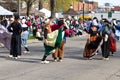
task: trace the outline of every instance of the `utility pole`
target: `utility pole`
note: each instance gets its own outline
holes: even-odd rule
[[[78,0],[78,12],[79,10],[79,2],[81,1]]]
[[[39,8],[39,10],[43,8],[42,1],[43,0],[39,0],[38,10]]]
[[[18,14],[20,17],[20,0],[18,0]]]
[[[83,0],[83,27],[84,25],[84,11],[85,1]]]

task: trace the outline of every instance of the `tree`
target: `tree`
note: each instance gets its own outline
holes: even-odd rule
[[[30,10],[33,4],[36,0],[23,0],[26,2],[27,8],[27,16],[29,16]]]
[[[70,5],[74,3],[72,2],[78,2],[78,0],[57,0],[56,3],[56,11],[60,12],[58,11],[62,12],[60,11],[65,11],[69,9]]]
[[[43,8],[42,1],[43,0],[39,0],[39,5],[38,6],[39,10]]]
[[[50,0],[50,6],[51,14],[51,18],[54,18],[55,16],[55,12],[56,4],[56,0]]]

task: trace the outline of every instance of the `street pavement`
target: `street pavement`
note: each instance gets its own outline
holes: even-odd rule
[[[83,35],[85,36],[79,36],[68,38],[67,37],[67,41],[65,45],[65,56],[63,60],[63,62],[54,62],[51,55],[48,56],[47,60],[51,61],[50,62],[49,64],[40,64],[42,56],[43,58],[44,50],[43,43],[42,41],[34,40],[29,40],[28,43],[30,51],[30,53],[28,54],[22,54],[21,58],[17,59],[18,60],[8,58],[9,52],[6,48],[0,48],[0,80],[120,80],[120,41],[117,41],[117,52],[112,56],[110,56],[110,60],[108,61],[106,61],[102,60],[101,51],[99,51],[99,54],[94,56],[94,59],[92,60],[88,60],[83,58],[83,52],[87,37],[87,35]],[[24,48],[22,48],[22,51],[24,51]]]

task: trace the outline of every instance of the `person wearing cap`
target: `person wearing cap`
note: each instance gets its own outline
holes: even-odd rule
[[[110,42],[110,23],[106,18],[104,21],[103,30],[102,28],[102,33],[103,43],[101,47],[103,60],[109,60],[110,48],[109,46]]]
[[[22,27],[20,23],[20,19],[18,15],[15,15],[15,21],[9,25],[7,29],[8,29],[8,31],[12,33],[11,42],[10,52],[10,56],[8,57],[14,57],[12,58],[17,59],[20,55],[21,57],[21,37]]]
[[[100,47],[102,43],[102,38],[98,33],[98,24],[96,22],[92,22],[90,28],[89,33],[88,31],[89,36],[86,43],[83,54],[83,57],[90,59],[92,59],[92,57],[96,54]]]

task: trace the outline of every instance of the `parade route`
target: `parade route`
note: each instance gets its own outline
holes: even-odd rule
[[[65,45],[65,56],[63,60],[63,62],[54,62],[51,55],[48,56],[47,60],[51,61],[50,62],[49,64],[41,64],[41,60],[43,56],[44,52],[43,42],[42,41],[34,40],[30,40],[29,39],[28,44],[30,51],[30,53],[28,54],[22,54],[21,58],[17,59],[18,60],[8,58],[9,52],[6,48],[0,48],[0,80],[120,80],[120,41],[117,41],[117,52],[112,56],[110,56],[110,60],[108,61],[106,61],[102,60],[101,51],[99,51],[99,54],[94,56],[95,57],[91,60],[88,60],[84,58],[83,57],[83,52],[87,37],[87,36],[77,36],[75,37],[67,38],[67,42]],[[24,49],[25,48],[22,48],[22,52]]]

